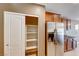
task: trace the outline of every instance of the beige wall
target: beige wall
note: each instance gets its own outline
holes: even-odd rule
[[[3,55],[3,24],[2,17],[2,13],[0,11],[0,55]]]
[[[39,54],[41,56],[45,55],[45,9],[44,6],[38,5],[37,4],[3,4],[3,5],[6,5],[3,7],[3,9],[11,12],[24,13],[26,14],[36,15],[39,16]],[[3,43],[3,21],[0,20],[0,27],[2,27],[0,28],[0,40],[2,40]],[[3,51],[2,50],[3,50],[3,48],[2,49],[0,48],[0,52],[3,53]],[[3,47],[3,44],[0,42],[1,45],[0,47]],[[3,54],[0,54],[0,55],[3,55]],[[3,12],[1,11],[1,12]],[[0,7],[1,8],[1,7]],[[1,9],[0,9],[1,10]],[[1,16],[1,15],[0,15]],[[2,19],[3,20],[3,19]],[[1,28],[2,28],[2,29]],[[2,33],[1,33],[2,32]],[[2,52],[1,51],[2,51]]]
[[[4,55],[4,47],[3,43],[4,45],[3,41],[4,42],[3,29],[4,28],[3,25],[3,11],[8,9],[7,6],[7,4],[0,4],[0,56]]]

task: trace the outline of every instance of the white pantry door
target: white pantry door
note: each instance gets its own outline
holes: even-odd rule
[[[10,12],[6,12],[5,10],[4,15],[4,56],[25,56],[25,16],[18,13]]]

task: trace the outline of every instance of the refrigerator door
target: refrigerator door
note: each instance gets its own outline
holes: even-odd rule
[[[53,39],[54,37],[54,32],[55,26],[55,22],[48,22],[47,25],[47,56],[55,56],[55,47]]]
[[[47,25],[47,31],[48,33],[53,32],[54,32],[55,26],[55,22],[48,22]]]
[[[63,56],[64,54],[64,24],[62,23],[56,23],[56,31],[55,38],[56,42],[55,49],[55,55],[58,56]]]

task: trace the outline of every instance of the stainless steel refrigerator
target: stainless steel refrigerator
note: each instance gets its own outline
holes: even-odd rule
[[[53,22],[47,22],[46,25],[46,55],[49,56],[63,56],[64,54],[64,24],[63,23]]]

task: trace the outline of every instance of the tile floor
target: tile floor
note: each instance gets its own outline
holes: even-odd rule
[[[75,49],[71,51],[66,52],[65,51],[64,56],[79,56],[79,44],[78,44],[76,49]]]

